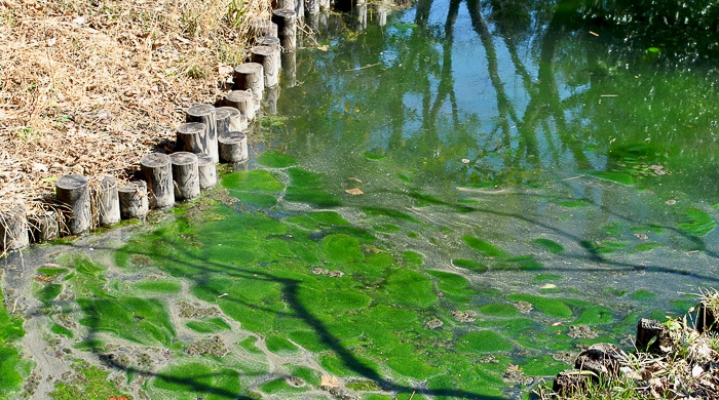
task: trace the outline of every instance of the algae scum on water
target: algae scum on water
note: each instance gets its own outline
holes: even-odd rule
[[[3,307],[0,311],[0,398],[106,399],[123,396],[135,399],[490,399],[526,397],[543,379],[569,367],[580,348],[598,342],[611,342],[631,350],[637,318],[681,315],[694,304],[699,287],[717,287],[719,194],[715,184],[717,166],[715,72],[665,48],[648,58],[638,37],[629,45],[605,31],[598,37],[584,33],[597,27],[582,25],[581,10],[551,4],[514,7],[516,19],[501,11],[502,0],[480,8],[476,2],[426,3],[388,16],[362,6],[344,17],[333,14],[307,21],[319,34],[296,55],[296,80],[285,79],[277,108],[283,116],[260,121],[251,135],[251,160],[245,170],[223,174],[221,186],[167,214],[153,213],[148,226],[130,225],[68,244],[33,248],[2,260]]]

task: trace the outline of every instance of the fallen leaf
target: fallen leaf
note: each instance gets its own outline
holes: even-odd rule
[[[556,285],[552,284],[547,284],[540,288],[543,289],[556,289],[557,287]]]
[[[563,324],[563,322],[556,322],[551,325],[551,326],[555,327]]]
[[[358,195],[365,194],[358,188],[352,188],[354,189],[349,189],[345,190],[345,192],[351,195]]]
[[[348,177],[348,180],[360,183],[361,183],[363,182],[359,179],[354,177],[350,177],[349,179]]]
[[[465,164],[471,163],[470,162],[470,160],[465,158],[461,159],[461,162]]]

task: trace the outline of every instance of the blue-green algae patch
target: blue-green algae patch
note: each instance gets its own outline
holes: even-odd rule
[[[7,398],[11,398],[21,390],[24,379],[29,375],[32,364],[30,361],[22,359],[19,349],[19,341],[25,334],[22,324],[22,319],[18,317],[10,315],[5,306],[4,297],[0,291],[0,397]]]
[[[166,306],[161,301],[153,299],[144,299],[137,297],[102,297],[98,298],[79,298],[77,302],[85,315],[79,322],[83,325],[94,331],[111,333],[120,338],[137,343],[151,345],[161,344],[169,346],[175,336],[175,330],[170,320],[170,316]]]
[[[221,179],[221,184],[226,188],[232,191],[254,191],[262,193],[275,193],[284,189],[284,185],[275,178],[272,173],[266,170],[253,170],[249,171],[241,171],[232,173],[227,175]]]
[[[485,240],[476,237],[468,234],[463,237],[466,244],[473,249],[477,251],[481,254],[486,257],[497,258],[504,258],[508,257],[508,253],[502,250],[498,247]]]
[[[271,168],[287,168],[292,166],[296,164],[297,162],[296,158],[288,155],[283,154],[273,151],[264,151],[261,156],[257,158],[257,162],[261,165]]]
[[[530,303],[539,311],[549,316],[564,319],[570,318],[574,315],[571,309],[562,299],[549,298],[525,294],[514,294],[507,297],[513,301],[524,301]]]
[[[144,280],[136,283],[131,286],[131,289],[141,292],[146,292],[146,294],[154,295],[166,295],[178,293],[182,290],[182,285],[177,282],[165,280]]]
[[[544,248],[553,254],[559,254],[564,252],[564,246],[552,240],[544,238],[539,238],[534,240],[534,243]]]
[[[488,331],[479,331],[475,332],[470,332],[463,335],[457,340],[457,350],[461,352],[474,353],[486,353],[507,352],[512,350],[514,346],[511,342],[496,332]]]
[[[631,186],[635,184],[634,178],[630,175],[626,173],[622,172],[610,171],[587,171],[588,175],[607,181],[624,185]]]
[[[205,400],[237,399],[241,394],[240,375],[235,370],[214,365],[208,362],[186,362],[160,369],[151,384],[151,391],[157,390],[160,395],[169,395],[176,399],[196,400],[198,393],[207,393]]]
[[[293,352],[298,350],[298,348],[283,336],[279,335],[270,335],[266,337],[265,342],[268,350],[275,353],[280,352]]]
[[[682,232],[688,235],[696,237],[702,237],[707,235],[716,228],[717,224],[714,218],[706,212],[697,208],[690,208],[684,212],[684,221],[677,224],[677,228]]]
[[[502,303],[495,303],[481,306],[478,308],[479,312],[486,315],[498,317],[516,317],[520,315],[519,310],[513,305]]]
[[[464,268],[472,271],[476,273],[482,273],[488,271],[489,267],[477,261],[468,259],[464,259],[458,258],[460,259],[453,259],[452,262],[453,265],[460,268]]]
[[[216,317],[200,320],[187,322],[185,325],[190,329],[197,332],[202,333],[215,333],[223,331],[231,330],[231,327],[222,318]]]
[[[648,290],[644,289],[640,289],[636,291],[631,296],[633,300],[642,301],[647,301],[652,300],[656,298],[656,294]]]
[[[108,370],[91,365],[84,361],[73,361],[74,379],[63,380],[57,383],[54,389],[50,394],[50,397],[56,400],[98,399],[107,399],[130,396],[126,390],[122,390],[110,377],[110,373]]]

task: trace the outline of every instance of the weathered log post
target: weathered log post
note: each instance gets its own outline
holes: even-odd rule
[[[378,16],[378,24],[381,28],[382,27],[386,26],[387,23],[388,9],[386,6],[380,6],[377,8]]]
[[[229,127],[231,122],[230,119],[231,113],[224,107],[220,108],[216,108],[216,115],[217,131],[218,137],[222,132],[226,132],[230,130]]]
[[[205,155],[198,155],[197,160],[199,180],[200,189],[203,190],[211,188],[215,186],[217,182],[217,177],[216,166],[213,160],[209,156]],[[220,138],[224,133],[220,133]]]
[[[255,108],[253,95],[250,91],[238,90],[234,90],[227,94],[224,102],[226,106],[235,108],[241,112],[249,120],[254,120],[255,116]]]
[[[354,23],[354,30],[359,31],[363,31],[367,29],[367,24],[368,6],[364,2],[360,3],[360,0],[357,0],[356,4],[351,13],[355,16]]]
[[[97,210],[98,222],[101,227],[108,227],[120,221],[121,216],[120,211],[120,207],[118,193],[118,186],[115,178],[108,176],[104,176],[94,190],[95,209]]]
[[[277,27],[271,20],[267,19],[261,19],[257,18],[249,21],[248,24],[249,30],[249,34],[257,41],[264,37],[273,36],[277,37]]]
[[[219,160],[218,151],[216,116],[216,110],[214,106],[205,104],[191,106],[187,111],[186,116],[186,122],[199,122],[205,124],[205,135],[199,137],[199,140],[201,148],[200,154],[207,154],[211,156],[216,163]]]
[[[137,180],[139,181],[132,181],[128,184],[118,189],[119,199],[120,203],[121,217],[125,219],[130,219],[135,218],[143,220],[148,212],[149,206],[147,191],[147,185],[145,181]]]
[[[296,46],[297,15],[293,9],[283,8],[284,9],[273,10],[272,21],[278,25],[278,36],[285,51],[294,50]]]
[[[295,50],[289,50],[281,53],[281,59],[283,71],[284,78],[286,81],[285,83],[287,87],[292,87],[296,86],[297,82],[296,77],[296,64],[297,54]]]
[[[176,140],[175,151],[183,151],[195,153],[202,153],[203,144],[200,140],[206,133],[207,129],[205,123],[195,122],[190,122],[179,125],[176,129]]]
[[[147,183],[149,194],[149,205],[153,208],[164,208],[172,206],[175,202],[172,174],[172,167],[170,157],[164,154],[156,153],[152,153],[143,157],[140,162],[141,166],[141,170],[145,177]]]
[[[46,211],[32,215],[29,218],[30,229],[32,238],[32,241],[39,243],[45,242],[59,238],[60,232],[58,221],[58,216],[56,212],[52,210],[48,210]]]
[[[29,245],[29,241],[28,220],[24,206],[18,205],[12,207],[4,212],[0,213],[0,251],[8,251],[21,249]]]
[[[320,23],[320,19],[319,2],[317,2],[317,12],[307,14],[306,24],[310,29],[310,33],[319,33]],[[305,45],[306,41],[301,39],[301,46]],[[317,0],[312,0],[315,1]]]
[[[267,37],[262,39],[258,42],[258,46],[280,47],[280,50],[282,50],[281,47],[282,47],[280,39],[277,37]]]
[[[246,117],[237,109],[233,107],[224,106],[222,107],[218,107],[218,110],[222,109],[227,111],[230,113],[229,122],[229,126],[227,131],[244,131],[248,129],[248,121]],[[219,137],[220,132],[217,137]]]
[[[65,208],[65,225],[69,233],[73,235],[84,233],[90,229],[92,220],[91,217],[91,204],[88,179],[81,175],[71,174],[62,176],[56,180],[56,193],[57,199]]]
[[[280,9],[287,9],[292,10],[295,14],[297,19],[304,19],[304,0],[277,0],[275,8]]]
[[[263,97],[265,88],[264,81],[264,69],[261,63],[244,63],[234,67],[233,78],[234,83],[233,88],[235,90],[251,90],[256,104],[256,110],[258,110]]]
[[[306,14],[313,16],[317,15],[320,11],[320,0],[305,0],[305,8]]]
[[[280,95],[280,86],[274,86],[276,87],[268,88],[265,102],[266,112],[270,115],[274,115],[278,113],[277,105]]]
[[[269,46],[256,46],[251,49],[251,61],[262,64],[264,73],[264,83],[266,88],[275,86],[279,83],[278,76],[280,64],[280,50]]]
[[[241,132],[234,131],[225,133],[219,138],[221,159],[225,162],[232,163],[242,162],[248,159],[248,155],[247,136]]]
[[[191,200],[197,198],[200,194],[200,187],[198,167],[198,159],[195,154],[187,152],[175,152],[169,156],[172,164],[172,176],[174,183],[174,194],[176,200]]]

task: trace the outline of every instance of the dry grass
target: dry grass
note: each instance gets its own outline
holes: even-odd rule
[[[30,208],[41,206],[41,196],[52,193],[54,179],[67,173],[77,173],[93,178],[109,175],[124,179],[148,150],[164,139],[174,139],[174,127],[183,120],[182,108],[198,102],[214,102],[219,96],[233,65],[244,60],[247,36],[246,21],[254,17],[269,18],[269,0],[95,0],[0,0],[0,212],[14,205],[24,204]]]

